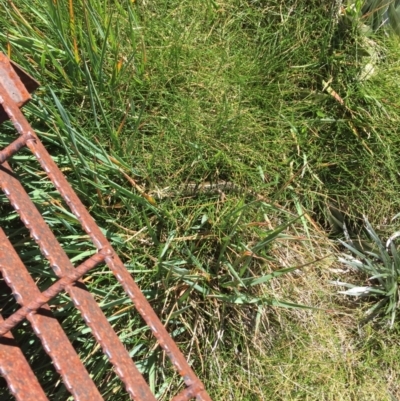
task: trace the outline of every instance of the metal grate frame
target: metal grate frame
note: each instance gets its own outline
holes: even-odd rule
[[[80,279],[87,271],[104,262],[115,276],[123,288],[184,381],[186,388],[174,397],[172,401],[183,401],[195,398],[199,401],[212,401],[201,383],[114,250],[52,159],[20,110],[23,105],[30,100],[30,93],[39,85],[18,66],[10,61],[4,54],[0,53],[0,122],[9,118],[20,136],[0,151],[0,186],[42,252],[59,280],[41,293],[0,226],[0,271],[21,307],[5,320],[0,316],[0,373],[6,380],[9,388],[18,401],[41,401],[47,398],[21,351],[9,331],[24,319],[28,320],[61,377],[68,390],[77,401],[95,401],[103,399],[58,322],[53,316],[47,302],[62,291],[66,290],[118,375],[132,399],[142,401],[157,400],[93,297]],[[6,160],[25,146],[30,149],[51,181],[91,239],[98,251],[78,267],[74,267],[58,241],[31,200]]]

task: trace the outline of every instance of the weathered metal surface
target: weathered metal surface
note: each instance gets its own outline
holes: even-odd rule
[[[40,385],[32,371],[21,350],[20,350],[11,333],[8,333],[0,338],[0,373],[6,380],[11,393],[13,394],[17,401],[46,401],[48,400]],[[0,315],[0,323],[4,320]]]
[[[47,305],[42,305],[36,309],[36,313],[27,314],[27,317],[35,333],[41,340],[44,350],[48,353],[52,360],[56,369],[61,376],[66,387],[74,396],[76,400],[83,400],[87,401],[96,400],[103,400],[59,323],[54,317],[50,309]],[[0,227],[0,270],[4,279],[11,289],[17,301],[23,308],[39,299],[41,295],[39,290],[29,273],[2,229]],[[18,391],[24,391],[28,383],[24,383],[23,377],[27,374],[32,374],[31,369],[21,368],[14,373],[19,376],[18,387]],[[0,367],[4,361],[0,356]]]
[[[176,401],[184,401],[195,397],[198,401],[211,401],[201,382],[191,368],[118,256],[109,243],[42,144],[19,109],[30,98],[19,77],[26,81],[22,71],[18,75],[10,71],[11,65],[6,57],[0,53],[0,65],[3,64],[3,71],[0,67],[0,106],[21,136],[0,152],[0,186],[45,256],[54,272],[61,279],[41,294],[27,277],[21,278],[18,290],[15,284],[17,280],[8,270],[8,282],[22,307],[4,323],[0,324],[0,334],[4,333],[25,317],[30,321],[39,337],[43,333],[33,325],[34,317],[38,316],[48,300],[62,290],[66,290],[99,343],[113,365],[117,374],[124,383],[126,389],[133,399],[145,401],[156,399],[92,296],[82,282],[75,281],[89,269],[104,260],[133,302],[136,308],[152,331],[158,342],[182,377],[187,388],[172,399]],[[50,179],[97,248],[99,252],[75,270],[65,253],[6,161],[12,155],[25,146],[30,149]],[[75,386],[87,386],[68,378],[68,368],[56,364],[55,360],[59,354],[57,346],[51,351],[44,345],[45,350],[51,356],[69,391],[79,400],[87,399],[83,394],[77,398]],[[3,83],[9,80],[15,82],[15,86],[20,93],[19,97],[9,93],[10,85]],[[0,270],[7,271],[4,267],[11,252],[7,252],[2,264],[0,259]],[[26,281],[30,297],[20,298]],[[77,361],[70,363],[69,371],[75,369]],[[49,339],[42,336],[43,345]],[[46,331],[51,334],[54,327]],[[92,399],[102,399],[95,395]],[[31,89],[35,86],[31,81]],[[0,243],[4,242],[0,235]],[[22,265],[26,274],[30,275]]]
[[[186,401],[196,397],[197,399],[201,399],[201,400],[206,399],[208,399],[203,397],[208,397],[203,387],[198,385],[199,384],[195,384],[191,386],[186,388],[173,398],[171,401]]]
[[[29,135],[24,135],[26,136],[21,136],[10,144],[0,151],[0,164],[2,164],[3,163],[15,153],[17,152],[25,146],[28,139],[35,139]]]
[[[90,258],[78,267],[69,275],[62,278],[41,293],[38,294],[32,301],[25,305],[6,319],[3,323],[0,324],[0,336],[4,335],[25,319],[30,313],[35,313],[44,305],[68,286],[72,285],[82,277],[86,273],[104,260],[105,255],[102,251]],[[9,276],[3,274],[7,281],[12,286]],[[21,294],[16,294],[17,300],[21,298]],[[4,263],[3,270],[7,270]]]
[[[140,373],[96,302],[83,283],[79,283],[79,285],[67,287],[67,291],[75,305],[79,310],[86,323],[92,330],[94,336],[113,365],[117,374],[124,383],[127,390],[136,400],[155,400],[143,377]],[[0,186],[26,226],[30,231],[32,237],[38,244],[42,253],[50,263],[54,272],[59,278],[71,274],[74,268],[68,257],[33,203],[10,167],[6,162],[0,169]]]
[[[34,91],[39,85],[32,77],[21,69],[16,63],[12,63],[4,54],[0,53],[0,82],[7,91],[13,102],[19,107],[21,107],[31,99],[30,93]],[[8,119],[8,115],[0,104],[0,123]]]

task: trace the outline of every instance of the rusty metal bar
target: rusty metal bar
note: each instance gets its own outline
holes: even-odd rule
[[[202,388],[202,385],[197,377],[178,348],[131,276],[116,253],[114,251],[111,255],[106,257],[106,262],[135,305],[136,308],[151,329],[160,344],[183,379],[186,385]],[[26,144],[35,155],[42,167],[46,172],[56,188],[61,194],[73,213],[81,223],[84,230],[89,235],[96,247],[100,250],[104,248],[111,248],[111,246],[84,206],[52,159],[48,155],[44,147],[38,139],[35,141],[30,141]],[[22,121],[24,117],[17,107],[16,110],[12,110],[9,116],[12,121],[17,121],[16,127],[19,131],[21,135],[28,134],[30,130],[29,124]],[[196,398],[200,401],[207,401],[210,399],[204,390],[199,390]]]
[[[25,103],[31,99],[30,94],[26,87],[21,80],[18,75],[15,69],[11,67],[11,63],[4,54],[0,53],[0,77],[3,77],[2,84],[7,92],[13,103],[18,107],[22,107]],[[0,122],[1,122],[9,118],[3,107],[3,105],[0,105]]]
[[[11,392],[18,401],[49,401],[32,371],[21,350],[20,350],[11,333],[6,333],[0,340],[0,373],[6,380],[9,388]],[[3,321],[3,319],[0,315],[0,325]],[[21,376],[21,372],[24,372],[24,376]]]
[[[200,396],[204,396],[201,394],[203,390],[201,387],[196,387],[196,385],[195,385],[188,387],[183,390],[170,401],[186,401],[191,399],[194,398],[200,394]]]
[[[49,307],[44,304],[37,313],[27,315],[27,317],[35,333],[41,340],[44,350],[50,356],[57,371],[61,376],[66,387],[77,400],[86,401],[94,400],[99,401],[103,399],[91,379],[59,323],[54,317]],[[0,227],[0,270],[6,282],[11,289],[17,301],[20,305],[24,306],[36,301],[41,295],[39,290],[29,273],[2,229]],[[24,376],[32,373],[31,370],[23,369],[20,366],[19,376]],[[29,382],[22,385],[23,380],[20,377],[18,391],[24,391],[25,386],[30,386]],[[0,367],[4,359],[0,357]],[[25,397],[20,399],[25,401]]]
[[[33,300],[25,306],[20,309],[7,318],[4,322],[0,324],[0,336],[5,334],[16,326],[30,314],[38,311],[38,309],[48,302],[68,286],[73,284],[83,276],[87,272],[91,269],[96,266],[104,260],[106,254],[100,253],[94,255],[78,267],[77,267],[73,273],[68,276],[65,276],[40,294]]]
[[[24,147],[29,139],[34,139],[29,135],[24,135],[26,136],[21,136],[19,137],[9,145],[2,150],[0,152],[0,165],[4,162],[14,154]]]
[[[173,401],[183,401],[195,397],[200,401],[211,401],[201,382],[193,371],[131,276],[103,234],[81,202],[26,120],[19,108],[26,100],[16,102],[4,87],[0,68],[0,103],[5,113],[21,136],[21,141],[16,141],[0,152],[0,161],[5,160],[26,144],[35,156],[46,173],[94,243],[100,254],[107,250],[105,261],[127,293],[143,318],[183,379],[187,388],[175,397]],[[155,399],[149,388],[93,298],[82,284],[78,286],[67,285],[66,289],[99,343],[115,368],[117,374],[125,384],[127,391],[134,399],[146,401]],[[0,185],[34,239],[38,244],[43,254],[48,260],[56,275],[61,278],[60,282],[72,274],[73,268],[67,256],[6,162],[0,169]],[[14,75],[12,79],[17,80],[16,89],[21,86],[20,79]],[[0,54],[0,62],[7,63],[7,59]]]
[[[124,383],[127,390],[135,400],[155,400],[147,384],[130,357],[93,297],[81,282],[78,286],[71,286],[66,289],[72,300],[81,313],[86,323],[92,330],[93,334],[114,367],[117,374]],[[55,273],[59,277],[68,276],[74,268],[61,246],[47,225],[17,178],[7,163],[0,167],[0,186],[26,226],[30,231],[32,238],[39,244],[42,254],[46,257]]]

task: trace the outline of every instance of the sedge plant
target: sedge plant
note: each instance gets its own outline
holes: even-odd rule
[[[363,325],[378,316],[389,323],[389,327],[393,328],[398,311],[399,303],[399,293],[400,259],[395,241],[399,234],[398,231],[393,235],[384,243],[380,237],[372,227],[367,218],[364,216],[365,228],[370,240],[370,250],[365,250],[359,247],[356,247],[351,239],[347,242],[341,241],[342,245],[350,252],[340,257],[339,261],[351,268],[351,270],[360,272],[365,278],[364,285],[358,285],[336,281],[334,284],[349,288],[339,293],[349,296],[359,297],[361,299],[376,300],[370,308],[366,311],[366,316],[362,321]]]

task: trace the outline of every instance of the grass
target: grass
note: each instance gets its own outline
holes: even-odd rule
[[[397,321],[391,331],[372,323],[357,331],[358,320],[367,306],[338,297],[329,280],[361,280],[358,274],[349,277],[337,259],[337,244],[330,241],[327,202],[337,203],[351,221],[365,214],[382,235],[396,231],[396,222],[388,223],[399,210],[398,190],[399,127],[397,88],[400,51],[397,38],[379,33],[368,42],[353,24],[335,24],[335,9],[318,1],[245,1],[241,0],[191,1],[88,1],[63,2],[18,0],[2,5],[0,47],[42,83],[25,113],[60,167],[113,244],[157,312],[216,400],[315,400],[391,400],[400,397],[398,378]],[[107,271],[96,271],[84,279],[160,400],[168,399],[181,384],[132,310],[127,298]],[[94,248],[28,152],[18,153],[12,161],[26,188],[75,264],[84,259]],[[65,295],[54,299],[51,305],[106,399],[125,400],[127,396]],[[55,279],[3,196],[0,200],[1,224],[42,289]],[[14,332],[50,398],[67,399],[66,391],[30,332],[23,327]],[[187,183],[230,181],[242,190],[187,196],[181,188]],[[376,74],[367,80],[357,79],[370,60],[374,49]],[[16,308],[9,293],[3,293],[3,315]],[[168,187],[176,189],[172,197],[156,200],[156,191]],[[14,130],[3,124],[0,142],[8,143]],[[315,309],[292,308],[301,304]]]

